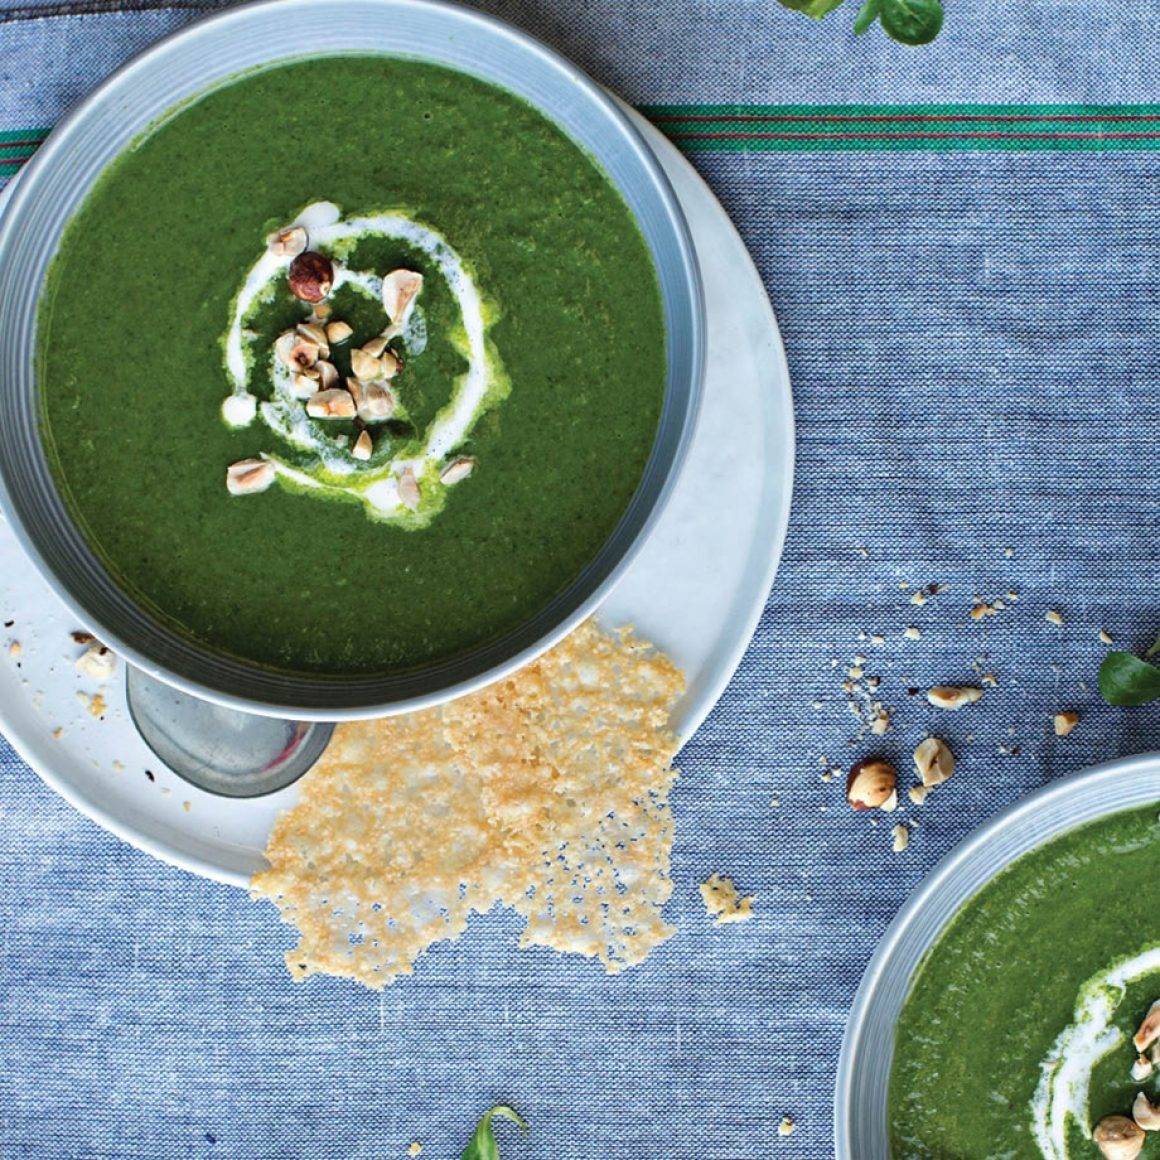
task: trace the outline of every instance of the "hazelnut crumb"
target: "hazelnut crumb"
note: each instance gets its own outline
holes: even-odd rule
[[[786,1115],[781,1120],[778,1126],[778,1134],[782,1137],[787,1137],[793,1134],[796,1127],[795,1121],[790,1116]]]
[[[908,640],[917,640],[921,638],[921,632],[919,628],[915,626],[908,626],[903,633],[903,637]]]
[[[422,1144],[418,1141],[413,1141],[408,1148],[408,1156],[414,1158],[419,1156],[422,1154],[423,1148]]]
[[[894,853],[898,854],[906,851],[909,844],[909,830],[905,824],[899,823],[892,828],[892,848]]]
[[[1080,719],[1079,713],[1075,711],[1064,711],[1055,714],[1053,720],[1055,734],[1059,737],[1066,737],[1076,728]]]
[[[1098,637],[1101,642],[1106,645],[1110,645],[1114,643],[1112,636],[1104,630],[1102,628],[1099,632]]]
[[[927,598],[923,592],[919,591],[913,594],[910,599],[911,603],[917,606],[924,606],[927,602]]]
[[[907,793],[910,800],[914,805],[918,806],[923,804],[930,792],[930,787],[923,785],[911,786]]]
[[[1063,626],[1064,622],[1064,619],[1061,613],[1055,610],[1051,610],[1046,613],[1045,619],[1050,623],[1057,626]]]
[[[885,643],[885,639],[884,635],[875,633],[870,636],[870,641],[872,645],[879,646],[883,645]]]
[[[185,812],[190,812],[192,807],[192,802],[189,800],[184,800],[182,803],[182,807]]]
[[[978,688],[968,687],[936,686],[928,690],[927,697],[929,703],[938,708],[949,710],[958,709],[982,699],[984,690]]]
[[[17,658],[21,656],[23,651],[23,647],[20,641],[16,640],[12,640],[9,644],[8,650],[10,657]]]

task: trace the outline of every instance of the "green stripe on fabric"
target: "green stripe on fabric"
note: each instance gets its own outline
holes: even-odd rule
[[[1116,105],[860,104],[650,104],[639,108],[686,153],[980,151],[1089,152],[1160,151],[1160,104]],[[0,130],[0,174],[10,176],[49,134],[46,128]]]
[[[648,105],[641,110],[686,152],[919,151],[1111,151],[1160,149],[1160,104],[1091,106],[911,105],[874,106],[858,105]]]
[[[40,144],[48,134],[50,130],[45,128],[25,129],[0,130],[0,146],[16,142],[28,142],[31,147]]]

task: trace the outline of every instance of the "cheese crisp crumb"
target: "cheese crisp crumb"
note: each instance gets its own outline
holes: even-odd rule
[[[340,725],[320,763],[302,780],[299,803],[276,821],[265,853],[270,866],[251,881],[252,895],[273,901],[301,938],[285,960],[296,981],[320,973],[351,978],[377,990],[408,973],[428,946],[463,934],[470,916],[502,903],[524,916],[521,947],[540,946],[599,959],[611,974],[636,964],[676,931],[661,913],[673,889],[669,874],[673,828],[668,802],[678,741],[669,728],[670,713],[684,682],[670,661],[626,631],[610,635],[589,623],[516,675],[436,709],[403,716]]]
[[[756,896],[741,896],[731,879],[714,872],[699,888],[706,910],[715,920],[717,924],[733,923],[747,921],[753,917],[753,905]]]

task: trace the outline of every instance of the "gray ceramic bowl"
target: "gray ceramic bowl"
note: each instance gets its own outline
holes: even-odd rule
[[[844,1038],[835,1095],[835,1146],[838,1160],[887,1160],[890,1156],[888,1129],[888,1090],[896,1024],[917,967],[961,906],[998,873],[1027,852],[1071,829],[1113,813],[1160,800],[1160,753],[1117,760],[1057,781],[1006,809],[962,843],[930,873],[886,931],[864,975],[851,1010]]]
[[[649,148],[611,98],[561,57],[505,23],[437,0],[273,0],[234,8],[197,23],[146,51],[101,86],[57,128],[24,171],[0,223],[0,299],[6,303],[4,343],[0,349],[0,501],[31,558],[79,619],[140,668],[181,689],[246,711],[320,719],[368,716],[421,707],[473,689],[516,669],[556,641],[593,611],[639,550],[664,505],[691,437],[700,395],[704,340],[700,281],[692,244],[677,200]],[[304,54],[286,50],[288,26],[312,56],[346,52],[381,52],[444,64],[511,90],[545,113],[601,164],[631,208],[652,254],[659,277],[668,337],[666,397],[654,447],[638,491],[604,548],[569,588],[509,636],[442,663],[404,674],[346,679],[288,676],[222,656],[179,636],[147,614],[118,589],[82,539],[55,488],[37,432],[38,400],[34,369],[37,299],[61,232],[104,167],[160,114],[246,70]]]

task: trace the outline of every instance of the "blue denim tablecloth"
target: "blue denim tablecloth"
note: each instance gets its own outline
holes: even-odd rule
[[[1160,230],[1160,4],[1155,0],[948,0],[948,26],[937,44],[915,52],[850,30],[852,10],[815,25],[767,0],[487,0],[489,6],[552,42],[676,134],[738,224],[767,283],[788,347],[799,424],[798,477],[789,545],[759,631],[729,692],[680,759],[673,915],[682,932],[637,971],[607,979],[594,964],[514,949],[518,921],[498,912],[426,957],[416,975],[378,996],[329,979],[294,987],[280,962],[291,936],[268,907],[150,860],[70,811],[0,744],[0,1156],[396,1158],[416,1139],[438,1160],[457,1155],[478,1112],[498,1098],[515,1102],[534,1125],[528,1138],[505,1140],[504,1159],[827,1157],[830,1153],[830,1100],[845,1012],[875,941],[910,889],[963,835],[1023,792],[1101,759],[1160,747],[1160,712],[1103,707],[1093,689],[1102,626],[1126,646],[1144,646],[1160,627]],[[905,855],[890,854],[887,829],[849,815],[838,780],[822,781],[820,758],[848,766],[852,723],[839,686],[843,666],[860,650],[882,674],[897,726],[880,747],[905,763],[929,716],[903,686],[972,678],[975,657],[1000,680],[984,711],[946,721],[961,769],[927,804]],[[0,13],[0,132],[31,141],[119,61],[208,8],[194,3],[3,4]],[[753,923],[717,929],[706,920],[695,885],[719,869],[759,897]],[[1015,587],[1018,607],[976,624],[966,616],[973,596],[998,597]],[[1053,737],[1049,716],[1064,707],[1082,711],[1082,726],[1066,741]],[[899,582],[949,584],[926,608],[911,606]],[[904,651],[898,635],[910,623],[923,628],[923,642]],[[965,106],[1010,105],[997,121]],[[797,1121],[792,1136],[777,1135],[783,1114]],[[916,105],[875,118],[874,106]]]

